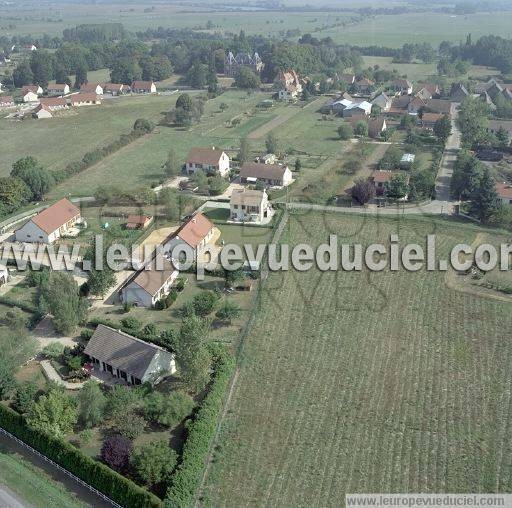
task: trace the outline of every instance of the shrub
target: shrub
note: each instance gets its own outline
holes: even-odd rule
[[[133,446],[129,440],[121,436],[115,435],[107,438],[103,443],[101,451],[101,459],[110,467],[115,470],[120,471],[125,470],[128,465]]]
[[[219,296],[215,292],[211,291],[205,291],[198,294],[194,297],[192,302],[195,314],[201,317],[204,317],[210,314],[214,310],[219,299]]]
[[[131,461],[132,465],[140,479],[148,486],[154,485],[168,479],[176,464],[177,460],[177,455],[175,451],[169,447],[166,441],[158,441],[136,448],[133,453]]]
[[[136,332],[140,330],[142,326],[142,322],[136,318],[132,316],[128,316],[128,317],[122,319],[121,322],[122,326],[126,329],[131,331]]]
[[[152,392],[145,400],[144,412],[147,418],[161,425],[172,428],[182,421],[184,418],[190,414],[194,406],[194,400],[187,394],[180,391],[175,391],[167,395],[160,392]]]

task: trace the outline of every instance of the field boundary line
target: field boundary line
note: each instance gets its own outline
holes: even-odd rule
[[[236,387],[240,372],[240,360],[242,356],[243,345],[250,329],[256,313],[260,305],[261,294],[264,283],[267,279],[268,275],[268,269],[266,266],[261,270],[260,283],[257,295],[251,310],[251,314],[245,326],[238,345],[236,355],[236,367],[235,372],[230,382],[230,386],[219,417],[214,436],[210,444],[209,451],[205,460],[205,466],[201,481],[196,491],[194,503],[194,507],[199,506],[199,501],[211,468],[213,456],[213,452],[220,434],[221,428],[228,411],[230,402]],[[288,222],[289,215],[286,210],[283,214],[270,243],[274,244],[278,242]]]

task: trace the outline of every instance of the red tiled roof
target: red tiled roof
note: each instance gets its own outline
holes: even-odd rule
[[[96,92],[96,88],[101,85],[97,83],[85,83],[80,86],[80,91],[85,92],[93,92],[95,93]]]
[[[186,242],[190,247],[195,248],[206,236],[210,230],[214,228],[214,224],[206,217],[201,213],[197,213],[186,222],[174,233],[169,238],[169,239],[177,237]]]
[[[69,96],[71,103],[90,102],[94,102],[98,100],[98,95],[95,93],[80,93],[82,92]]]
[[[12,96],[0,96],[0,104],[9,104],[14,103],[14,100]]]
[[[154,83],[155,82],[149,81],[142,81],[138,80],[140,81],[134,81],[132,84],[132,88],[135,89],[151,90],[151,88]]]
[[[53,90],[64,91],[67,85],[68,84],[54,84],[48,86],[48,90]]]
[[[377,170],[372,173],[370,178],[375,182],[378,183],[385,183],[390,181],[395,174],[397,174],[396,172],[388,171],[383,171]]]
[[[129,215],[127,220],[128,224],[134,224],[143,225],[148,221],[152,218],[151,217],[146,215]]]
[[[62,97],[56,97],[52,98],[44,98],[40,99],[40,103],[49,108],[61,106],[67,106],[68,104],[67,99]]]
[[[444,117],[445,115],[438,113],[424,112],[421,120],[424,122],[429,122],[433,123],[440,119]]]
[[[64,198],[47,208],[31,219],[31,221],[48,234],[49,234],[55,231],[72,219],[78,215],[80,215],[80,210],[67,199]]]

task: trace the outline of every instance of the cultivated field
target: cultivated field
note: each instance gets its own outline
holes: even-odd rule
[[[447,289],[443,272],[322,273],[312,270],[303,273],[271,274],[261,297],[261,305],[241,349],[240,373],[217,443],[212,469],[202,493],[202,504],[209,506],[342,506],[345,492],[508,492],[512,489],[511,408],[510,383],[512,379],[512,305]],[[442,223],[433,219],[381,219],[329,214],[308,213],[291,217],[282,242],[322,244],[330,233],[337,233],[342,243],[388,243],[390,233],[400,233],[401,245],[414,241],[424,245],[426,233],[436,233],[438,256],[445,256],[450,246],[461,241],[471,243],[479,229],[472,226]]]

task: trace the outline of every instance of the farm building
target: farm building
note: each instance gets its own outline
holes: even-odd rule
[[[32,116],[35,118],[40,119],[44,119],[51,118],[54,116],[53,115],[51,111],[48,107],[43,104],[38,104],[32,111]]]
[[[55,97],[51,98],[40,98],[40,104],[44,106],[44,107],[52,112],[68,108],[69,106],[67,99],[62,97]]]
[[[186,162],[186,170],[187,174],[192,175],[199,171],[204,171],[208,173],[218,173],[222,176],[224,176],[230,171],[230,160],[228,156],[224,151],[213,148],[204,148],[194,147],[189,152]]]
[[[214,239],[215,228],[213,223],[201,213],[196,213],[185,222],[178,230],[173,233],[162,243],[164,247],[164,253],[168,254],[172,254],[173,250],[177,248],[177,252],[181,249],[190,253],[196,260],[198,252]],[[180,256],[174,256],[175,259]]]
[[[390,109],[392,104],[392,100],[388,95],[383,92],[376,97],[371,101],[372,105],[378,106],[382,111],[386,112]]]
[[[76,94],[69,96],[69,99],[71,106],[78,107],[92,105],[101,105],[101,97],[95,93],[83,93],[81,92]]]
[[[98,325],[87,345],[84,352],[93,364],[95,370],[108,373],[114,377],[122,380],[131,385],[137,385],[147,382],[155,384],[164,377],[174,373],[176,369],[173,354],[162,348],[145,342],[123,332],[104,325]]]
[[[436,122],[445,116],[441,114],[437,113],[424,112],[420,120],[420,125],[424,128],[428,130],[432,130],[433,129]]]
[[[127,221],[126,228],[134,230],[137,229],[144,229],[148,227],[153,221],[153,217],[145,215],[129,215]]]
[[[151,261],[146,267],[140,270],[128,279],[119,291],[121,301],[125,304],[131,304],[142,307],[154,307],[158,301],[165,297],[169,294],[172,285],[179,273],[172,263],[164,259],[162,269],[157,269],[155,260]]]
[[[230,218],[235,221],[261,223],[267,217],[271,210],[269,205],[267,193],[264,191],[252,190],[243,188],[245,189],[235,189],[232,194],[230,200]]]
[[[134,93],[143,94],[156,93],[157,89],[155,83],[151,81],[134,81],[131,86],[131,91]]]
[[[269,187],[283,187],[291,184],[293,180],[292,173],[289,168],[285,165],[254,163],[244,163],[241,168],[240,173],[240,178],[242,183],[253,183],[260,182]]]
[[[47,92],[50,95],[65,95],[70,93],[70,88],[68,84],[55,84],[51,85],[48,85]]]
[[[80,92],[85,93],[100,95],[103,95],[104,91],[103,86],[97,83],[85,83],[80,86]]]
[[[375,84],[372,80],[365,78],[362,79],[358,81],[353,85],[357,93],[362,94],[369,94],[373,89],[375,85]]]
[[[412,94],[413,89],[413,85],[412,84],[409,80],[401,78],[394,80],[391,84],[391,88],[396,94],[401,95],[408,95]]]
[[[108,94],[116,96],[116,95],[120,95],[128,93],[131,91],[131,87],[129,85],[110,83],[106,83],[104,86],[103,90],[104,94]]]
[[[45,243],[50,244],[67,233],[67,231],[77,223],[81,216],[80,210],[67,199],[64,198],[57,202],[30,219],[19,229],[15,233],[16,240],[22,242]]]

